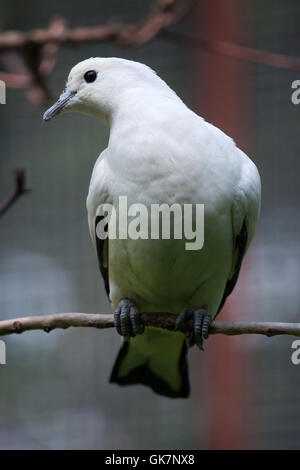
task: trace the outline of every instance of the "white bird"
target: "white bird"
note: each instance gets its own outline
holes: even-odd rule
[[[109,144],[97,159],[92,175],[87,201],[88,219],[91,237],[96,246],[101,270],[112,306],[116,310],[115,321],[118,332],[125,338],[111,376],[111,381],[123,385],[141,383],[149,386],[158,393],[172,397],[185,397],[189,395],[189,387],[186,358],[187,347],[183,333],[148,327],[144,331],[139,322],[139,312],[172,312],[179,315],[178,324],[193,315],[194,326],[187,336],[187,344],[202,347],[202,339],[208,336],[209,323],[217,314],[236,284],[243,257],[253,237],[260,210],[260,178],[256,166],[235,144],[232,139],[189,109],[176,94],[154,71],[144,64],[118,58],[90,58],[79,63],[71,70],[65,88],[57,103],[43,115],[46,122],[61,111],[78,111],[95,116],[110,127]],[[103,241],[96,237],[95,229],[99,207],[104,203],[110,203],[117,207],[120,196],[127,196],[129,203],[142,203],[149,208],[153,203],[204,204],[204,244],[201,250],[185,250],[185,240],[121,239]]]

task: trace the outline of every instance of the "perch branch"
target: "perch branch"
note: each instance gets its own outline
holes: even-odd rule
[[[70,327],[91,327],[101,329],[114,327],[114,319],[112,314],[61,313],[52,315],[27,317],[18,318],[0,321],[0,336],[32,330],[41,330],[49,332],[55,329],[66,329]],[[269,337],[277,335],[287,335],[300,336],[300,323],[260,322],[242,322],[220,321],[212,321],[210,329],[210,334],[238,335],[245,334],[261,334]],[[141,314],[141,321],[146,326],[152,326],[166,329],[171,331],[175,331],[175,321],[177,316],[170,313],[154,312]],[[189,322],[182,326],[181,330],[184,334],[191,325]]]
[[[17,199],[25,193],[30,191],[26,188],[26,177],[25,170],[23,169],[17,169],[14,173],[14,180],[15,188],[13,192],[0,206],[0,217],[2,217],[6,212],[17,200]]]

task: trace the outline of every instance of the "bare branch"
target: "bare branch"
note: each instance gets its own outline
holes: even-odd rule
[[[17,200],[21,195],[30,191],[29,189],[26,189],[26,177],[25,170],[23,169],[17,169],[14,173],[14,180],[15,188],[13,193],[8,197],[6,201],[3,202],[0,206],[0,217],[2,217],[7,211]]]
[[[133,45],[142,44],[150,40],[160,32],[163,28],[177,23],[187,15],[196,2],[195,0],[182,0],[178,1],[172,0],[157,0],[154,5],[147,19],[139,24],[130,25],[111,21],[105,24],[94,27],[84,27],[66,28],[64,24],[62,29],[58,24],[46,29],[36,29],[26,33],[11,31],[4,32],[0,34],[0,51],[12,49],[17,49],[21,50],[31,45],[43,46],[50,42],[61,44],[76,44],[113,40],[120,44]]]
[[[0,73],[0,78],[5,82],[7,87],[24,89],[29,100],[36,104],[41,104],[49,98],[49,92],[46,85],[46,78],[52,71],[55,65],[57,53],[61,45],[72,45],[96,42],[114,42],[119,45],[129,47],[140,46],[150,41],[159,35],[168,40],[185,42],[209,52],[256,64],[260,64],[295,71],[300,71],[300,58],[266,52],[232,43],[196,36],[192,34],[175,31],[167,28],[178,23],[185,18],[197,2],[197,0],[155,0],[149,15],[145,20],[134,24],[125,24],[120,21],[112,21],[93,27],[82,27],[68,28],[64,19],[56,16],[47,29],[37,29],[27,32],[7,31],[0,34],[0,54],[6,70]],[[20,63],[23,59],[24,64],[20,68]]]
[[[0,336],[32,330],[41,330],[49,332],[55,329],[66,329],[70,327],[91,327],[99,329],[110,328],[114,326],[114,319],[112,314],[61,313],[52,315],[17,318],[8,320],[0,321]],[[219,321],[212,321],[210,329],[210,334],[238,335],[245,334],[261,334],[269,337],[277,335],[287,335],[300,336],[300,323],[259,322],[241,322]],[[177,316],[171,313],[153,312],[141,313],[141,321],[146,326],[152,326],[166,329],[170,331],[175,331],[175,321]],[[184,334],[191,325],[190,322],[182,326],[181,330]]]
[[[31,78],[27,75],[4,72],[0,72],[0,80],[4,81],[6,86],[6,87],[11,88],[23,89],[28,87],[31,83]]]
[[[56,57],[59,47],[64,44],[79,44],[91,42],[112,41],[124,46],[136,46],[146,43],[156,36],[164,28],[178,22],[185,17],[197,0],[156,0],[149,15],[143,22],[136,24],[124,24],[120,22],[112,21],[96,27],[85,27],[67,28],[65,20],[60,17],[55,17],[47,29],[36,29],[26,33],[14,31],[8,31],[0,34],[0,50],[2,61],[6,70],[0,74],[0,78],[5,82],[7,87],[25,89],[28,99],[35,104],[40,104],[50,98],[45,79],[52,71],[56,62]]]
[[[49,75],[52,71],[55,65],[56,61],[56,55],[59,48],[59,44],[55,41],[49,41],[42,47],[41,52],[41,59],[40,64],[38,68],[38,72],[41,76],[45,76]],[[54,35],[56,38],[61,37],[64,35],[66,28],[66,24],[65,20],[61,17],[57,17],[50,23],[48,31],[50,35]]]

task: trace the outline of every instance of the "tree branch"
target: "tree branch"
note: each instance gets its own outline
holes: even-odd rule
[[[15,31],[8,31],[0,33],[0,52],[2,61],[6,70],[0,74],[0,79],[4,81],[7,87],[20,88],[25,90],[30,101],[36,104],[40,104],[50,98],[45,79],[55,67],[57,53],[61,45],[73,45],[86,43],[110,41],[123,46],[139,46],[151,40],[165,28],[181,21],[189,12],[198,0],[156,0],[153,4],[149,15],[141,22],[134,24],[126,24],[119,21],[109,21],[101,25],[92,27],[82,27],[68,28],[64,19],[56,16],[47,29],[36,29],[26,33]]]
[[[25,187],[26,177],[25,170],[23,169],[17,169],[14,173],[14,181],[15,187],[14,191],[0,206],[0,217],[2,217],[7,211],[17,200],[21,195],[25,193],[31,191]]]
[[[201,48],[207,52],[229,57],[234,59],[251,63],[264,65],[272,67],[294,71],[300,71],[300,58],[281,54],[267,52],[233,43],[217,40],[207,38],[177,31],[163,29],[161,32],[162,37],[174,42],[187,42],[193,46]]]
[[[54,18],[47,29],[35,29],[27,32],[9,31],[0,33],[0,52],[5,71],[0,73],[0,80],[4,81],[8,87],[24,89],[29,100],[36,104],[40,104],[50,98],[46,80],[54,68],[59,47],[63,45],[78,45],[88,43],[113,42],[121,46],[130,47],[140,46],[150,41],[159,35],[163,38],[177,42],[184,42],[203,49],[208,52],[225,56],[238,60],[289,70],[300,71],[300,58],[263,51],[231,43],[193,35],[187,32],[181,32],[168,29],[168,27],[177,24],[187,16],[198,0],[155,0],[149,14],[143,21],[133,24],[127,24],[120,21],[110,21],[96,26],[68,28],[65,20],[60,17]]]
[[[62,313],[52,315],[27,317],[17,318],[8,320],[0,321],[0,336],[32,330],[41,330],[49,332],[55,329],[66,329],[70,327],[91,327],[101,329],[114,327],[114,321],[113,314],[108,314]],[[277,335],[287,335],[300,336],[300,323],[260,322],[241,322],[221,321],[217,320],[212,322],[210,329],[210,334],[238,335],[245,334],[261,334],[269,337]],[[170,331],[175,331],[175,323],[177,316],[171,313],[153,312],[141,313],[141,321],[146,326],[152,326],[166,329]],[[191,326],[191,321],[182,326],[181,330],[184,334]]]

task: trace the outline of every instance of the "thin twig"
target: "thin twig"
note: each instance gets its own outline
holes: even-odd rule
[[[300,58],[286,55],[267,52],[228,42],[206,38],[187,33],[169,30],[162,30],[161,33],[162,37],[177,42],[179,41],[186,42],[194,46],[199,47],[208,52],[216,54],[230,57],[234,59],[252,63],[264,65],[277,68],[295,71],[300,71]]]
[[[0,34],[0,52],[6,71],[0,73],[0,79],[4,81],[8,87],[25,89],[28,99],[35,104],[40,104],[47,100],[50,96],[45,79],[52,71],[55,65],[58,50],[61,45],[73,45],[89,43],[114,42],[119,45],[129,47],[140,46],[150,41],[159,35],[163,38],[177,42],[182,41],[201,48],[205,51],[233,58],[237,60],[289,70],[300,71],[300,58],[267,52],[231,43],[198,36],[192,34],[166,29],[170,26],[177,24],[185,18],[197,2],[197,0],[155,0],[146,20],[133,24],[126,24],[119,21],[111,21],[97,26],[68,28],[64,19],[56,16],[47,29],[36,29],[26,33],[17,31],[8,31]],[[20,68],[20,59],[25,62]]]
[[[0,34],[0,52],[6,50],[21,50],[29,46],[43,46],[50,42],[61,44],[79,44],[111,40],[127,45],[133,45],[142,44],[150,40],[160,32],[164,28],[179,22],[187,15],[196,2],[195,0],[178,1],[172,0],[158,0],[154,4],[150,13],[146,19],[138,24],[124,24],[120,22],[110,21],[102,25],[91,27],[78,27],[61,29],[52,27],[44,29],[36,29],[26,33],[15,31],[8,31]]]
[[[30,101],[36,104],[41,104],[49,98],[49,93],[45,79],[51,72],[55,66],[57,53],[60,46],[64,44],[71,45],[96,42],[111,41],[123,46],[139,46],[153,39],[161,30],[182,20],[195,4],[197,0],[155,0],[149,15],[145,20],[135,24],[125,24],[121,22],[109,21],[105,24],[93,27],[85,27],[67,28],[65,20],[57,16],[46,29],[36,29],[26,33],[15,31],[8,31],[0,34],[0,50],[2,61],[6,70],[0,74],[0,78],[5,82],[7,87],[24,88]]]
[[[13,204],[17,201],[19,197],[26,193],[30,191],[29,189],[26,189],[26,174],[24,169],[17,169],[14,173],[14,182],[15,188],[13,192],[0,206],[0,217],[2,217]]]
[[[114,318],[112,314],[61,313],[52,315],[25,317],[0,321],[0,336],[32,330],[41,330],[49,332],[55,329],[66,329],[70,327],[91,327],[99,329],[110,328],[114,326]],[[245,334],[261,334],[269,337],[277,335],[287,335],[300,336],[300,323],[260,322],[242,322],[220,321],[212,321],[210,328],[210,334],[238,335]],[[141,321],[146,326],[151,326],[166,329],[170,331],[175,331],[175,321],[177,316],[171,313],[153,312],[141,313]],[[181,331],[185,333],[192,323],[187,323],[181,327]]]

